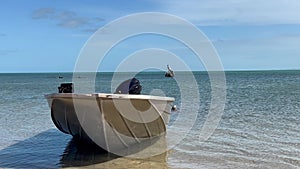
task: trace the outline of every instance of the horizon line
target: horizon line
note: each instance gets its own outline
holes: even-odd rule
[[[224,70],[224,72],[232,72],[237,71],[235,72],[241,71],[239,72],[256,71],[299,71],[300,69],[294,68],[295,69],[290,68],[292,69],[232,69]],[[15,71],[17,72],[0,72],[0,74],[6,74],[12,73],[12,74],[33,73],[74,73],[74,71],[40,71],[42,72],[34,71],[23,71],[25,72],[18,71],[20,72]],[[109,71],[104,71],[90,72],[86,71],[88,72],[76,72],[79,73],[138,73],[140,72],[132,71],[123,71],[119,72]],[[219,70],[213,70],[209,71],[205,70],[190,70],[193,72],[223,72]],[[165,72],[167,71],[159,70],[150,70],[146,71],[140,71],[143,72]],[[182,70],[177,70],[173,72],[188,72],[190,71]]]

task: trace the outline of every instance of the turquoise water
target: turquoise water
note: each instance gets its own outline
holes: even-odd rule
[[[72,73],[0,74],[0,168],[57,168],[74,166],[80,168],[160,168],[300,168],[300,71],[248,71],[232,72],[226,72],[227,94],[225,109],[218,127],[210,138],[204,142],[200,142],[198,138],[200,129],[203,125],[210,106],[211,93],[209,78],[205,72],[193,72],[199,86],[200,108],[192,128],[180,144],[161,156],[159,160],[148,159],[140,160],[126,158],[98,151],[94,148],[78,147],[69,135],[64,134],[57,130],[51,120],[50,110],[43,95],[57,92],[57,88],[60,83],[72,81]],[[181,100],[180,88],[173,78],[164,78],[164,72],[139,73],[137,77],[143,87],[142,94],[148,94],[157,89],[157,93],[176,98],[175,104],[180,108],[181,102],[189,103],[190,109],[194,105],[191,100]],[[97,75],[95,83],[96,92],[111,92],[112,73],[102,73]],[[170,126],[177,120],[179,113],[186,113],[180,111],[171,114]],[[194,91],[186,87],[186,92],[192,95]],[[82,76],[87,81],[93,80],[88,76]],[[173,126],[172,130],[180,130],[178,126]],[[176,77],[180,76],[185,77],[183,73],[177,73]],[[190,118],[186,116],[188,125]],[[189,82],[185,81],[187,87]]]

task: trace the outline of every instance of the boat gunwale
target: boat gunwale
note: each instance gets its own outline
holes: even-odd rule
[[[68,93],[55,93],[51,94],[48,94],[44,96],[48,99],[63,98],[82,99],[98,98],[105,99],[138,99],[151,100],[170,101],[174,101],[176,100],[172,97],[155,96],[151,95],[144,95],[126,94],[118,94],[100,93],[86,94]]]

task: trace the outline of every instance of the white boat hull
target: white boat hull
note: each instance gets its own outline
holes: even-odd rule
[[[165,135],[166,131],[166,126],[169,121],[171,105],[175,98],[144,95],[107,94],[102,93],[94,94],[84,94],[60,93],[58,94],[54,94],[46,95],[51,111],[51,116],[54,123],[59,130],[65,133],[70,134],[75,137],[88,142],[92,142],[109,151],[113,151],[123,149],[140,143],[146,140],[150,140]]]

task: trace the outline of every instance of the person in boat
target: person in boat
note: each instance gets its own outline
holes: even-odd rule
[[[142,85],[141,87],[139,80],[135,78],[130,78],[132,79],[129,79],[121,83],[117,88],[115,92],[115,94],[140,94],[142,89]]]

